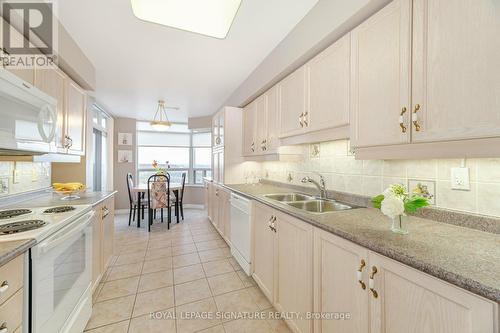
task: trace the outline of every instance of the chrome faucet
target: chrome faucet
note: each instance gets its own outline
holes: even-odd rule
[[[314,184],[317,188],[320,194],[320,198],[323,199],[327,199],[327,193],[325,181],[323,176],[319,174],[318,175],[320,179],[319,183],[313,179],[307,176],[302,179],[301,182],[304,183],[310,183]]]

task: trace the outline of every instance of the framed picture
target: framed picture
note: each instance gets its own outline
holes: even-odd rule
[[[133,163],[132,150],[118,150],[118,163]]]
[[[132,133],[118,133],[118,145],[132,145]]]
[[[408,190],[410,194],[417,194],[423,197],[428,199],[431,205],[435,205],[436,201],[436,182],[434,181],[425,180],[409,179],[408,182]]]

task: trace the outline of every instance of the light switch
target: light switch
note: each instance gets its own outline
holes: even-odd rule
[[[469,169],[468,167],[454,167],[452,168],[451,169],[451,187],[452,189],[461,190],[470,190],[470,186]]]

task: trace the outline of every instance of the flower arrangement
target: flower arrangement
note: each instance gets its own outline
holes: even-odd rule
[[[381,210],[382,213],[393,220],[393,224],[391,228],[393,232],[404,234],[409,233],[403,228],[402,221],[402,216],[406,216],[408,214],[414,213],[421,208],[429,205],[428,199],[414,193],[415,194],[410,195],[404,186],[400,184],[391,184],[383,193],[372,198],[372,202],[374,207]]]
[[[166,172],[165,168],[162,168],[159,164],[157,160],[154,160],[152,164],[152,166],[155,170],[156,174],[165,174]]]

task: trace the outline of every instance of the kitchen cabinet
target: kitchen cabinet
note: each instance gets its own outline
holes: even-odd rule
[[[311,60],[306,65],[308,80],[309,105],[308,109],[310,122],[308,131],[316,131],[326,129],[330,129],[333,131],[341,127],[348,127],[349,123],[349,100],[350,64],[350,34],[347,34]]]
[[[244,119],[243,134],[244,138],[243,143],[243,151],[245,156],[254,156],[269,154],[268,148],[270,147],[269,143],[271,142],[269,132],[269,117],[270,115],[268,111],[268,94],[266,93],[259,97],[244,109]],[[273,112],[279,112],[276,108]],[[275,123],[270,125],[276,125],[276,121]]]
[[[214,184],[223,183],[235,183],[242,179],[241,163],[244,161],[242,157],[243,137],[242,132],[243,120],[242,109],[233,107],[224,107],[212,117],[213,130],[214,136],[212,149],[213,153],[212,157],[212,176]]]
[[[207,201],[206,206],[207,204],[207,209],[208,219],[212,222],[214,217],[213,214],[213,205],[214,197],[213,199],[214,192],[213,187],[214,187],[213,183],[209,182],[207,182],[206,186],[207,200],[206,198]]]
[[[497,3],[487,0],[478,0],[473,2],[458,1],[450,8],[443,1],[413,0],[412,91],[412,131],[412,142],[429,142],[494,137],[500,136],[500,78],[496,69],[500,68],[500,42],[498,35],[500,28],[500,8]]]
[[[21,254],[4,265],[0,269],[0,281],[2,281],[2,287],[5,287],[0,294],[0,322],[4,331],[14,331],[22,326],[24,307],[24,268],[25,254]]]
[[[257,241],[253,248],[253,271],[252,276],[266,297],[274,304],[275,264],[275,235],[271,223],[275,216],[273,209],[261,204],[256,203],[254,207],[253,228],[254,238]]]
[[[257,102],[255,101],[247,105],[243,110],[243,146],[242,151],[245,156],[251,156],[255,154],[257,145],[256,144],[256,130],[257,126],[256,122],[257,116]]]
[[[410,105],[411,31],[411,0],[394,0],[351,32],[351,62],[352,68],[351,85],[351,146],[356,147],[409,143],[408,117]]]
[[[65,86],[67,78],[66,74],[57,68],[45,69],[38,68],[36,71],[35,80],[35,86],[39,89],[55,99],[57,102],[57,139],[56,143],[58,149],[65,149],[65,119],[66,121],[65,112]]]
[[[66,89],[66,131],[65,138],[66,140],[68,153],[83,155],[85,154],[85,135],[86,113],[86,95],[83,89],[81,88],[74,82],[71,79],[67,78]]]
[[[312,321],[304,317],[308,313],[312,313],[313,307],[313,257],[312,253],[313,247],[313,231],[312,226],[308,224],[273,209],[269,209],[257,204],[254,213],[254,258],[252,258],[256,280],[263,291],[279,312],[297,313],[304,314],[303,318],[288,318],[287,323],[296,332],[312,332],[313,328]],[[272,251],[271,256],[267,258],[263,250]]]
[[[279,137],[280,133],[280,108],[279,89],[277,84],[270,89],[266,92],[267,98],[267,104],[266,127],[267,135],[265,138],[266,142],[265,151],[268,154],[272,154],[277,153],[278,149],[280,145]]]
[[[280,138],[304,133],[309,125],[309,113],[307,109],[308,92],[306,86],[306,69],[304,65],[284,79],[279,83],[280,105],[281,121],[280,125],[281,133]]]
[[[92,290],[94,291],[110,263],[114,250],[114,197],[111,197],[94,207],[95,216],[92,222],[92,230],[93,234],[92,243]]]
[[[226,241],[228,244],[230,241],[230,192],[216,184],[210,183],[208,185],[208,217],[212,224],[219,233]]]
[[[314,312],[329,314],[336,313],[348,315],[349,318],[336,320],[331,318],[315,321],[314,333],[340,332],[347,333],[355,333],[368,332],[368,297],[366,289],[366,284],[368,267],[367,266],[368,250],[323,230],[314,229]]]
[[[210,182],[206,180],[203,181],[204,195],[204,207],[207,211],[209,208],[209,184]],[[210,217],[210,214],[209,215]]]
[[[498,309],[494,303],[392,260],[370,251],[368,261],[368,272],[373,278],[373,287],[378,297],[368,289],[370,308],[365,310],[370,313],[370,333],[393,333],[416,332],[441,333],[495,333],[497,328],[495,323],[498,318]]]

